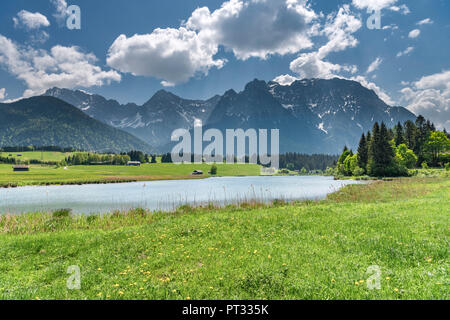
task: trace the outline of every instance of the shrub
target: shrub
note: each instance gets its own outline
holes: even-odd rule
[[[94,222],[98,219],[98,216],[96,215],[91,215],[87,217],[87,222],[90,224]]]
[[[450,163],[449,162],[445,163],[444,167],[445,165],[445,170],[448,171],[450,171]]]
[[[361,167],[356,166],[353,171],[353,173],[352,171],[353,176],[360,176],[364,175],[365,172],[364,169],[360,168]]]
[[[422,164],[422,168],[426,170],[427,169],[430,167],[428,166],[427,162],[423,162]]]
[[[53,211],[52,215],[54,219],[55,218],[62,218],[69,217],[71,215],[72,211],[72,209],[60,209]]]
[[[218,169],[216,164],[213,164],[210,171],[211,173],[211,175],[216,175],[217,173],[217,171]]]

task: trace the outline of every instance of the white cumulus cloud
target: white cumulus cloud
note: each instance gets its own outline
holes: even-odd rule
[[[162,79],[162,85],[174,85],[185,82],[197,74],[207,74],[211,68],[222,68],[227,60],[214,58],[221,46],[232,52],[238,59],[245,60],[252,57],[265,59],[272,55],[283,55],[291,53],[296,53],[313,45],[309,37],[316,32],[315,24],[316,14],[309,6],[306,0],[230,0],[223,3],[220,8],[211,12],[207,7],[198,8],[191,15],[179,28],[156,29],[151,33],[127,37],[123,35],[119,36],[110,47],[107,61],[108,65],[122,72],[145,76],[150,76]]]
[[[299,75],[303,78],[330,78],[334,77],[340,72],[345,71],[353,74],[357,72],[357,67],[354,65],[340,65],[324,60],[330,53],[342,51],[357,46],[358,40],[352,35],[361,28],[362,24],[360,20],[352,14],[348,5],[344,5],[337,13],[328,15],[324,28],[320,30],[320,34],[327,37],[328,41],[316,51],[302,54],[290,64],[290,69]]]
[[[218,46],[205,40],[194,31],[181,27],[178,29],[156,29],[151,34],[143,35],[135,35],[129,38],[124,35],[119,36],[109,48],[107,61],[108,65],[122,72],[142,76],[150,76],[163,79],[162,84],[166,86],[171,86],[186,81],[199,72],[206,74],[210,68],[214,67],[221,68],[227,61],[219,59],[215,60],[214,57],[218,50]]]
[[[420,35],[421,31],[419,29],[415,29],[413,30],[409,33],[408,37],[413,39],[418,37]]]
[[[392,6],[395,2],[396,4],[397,0],[352,0],[352,4],[359,9],[363,9],[380,10]]]
[[[402,101],[406,104],[408,109],[418,115],[422,115],[426,118],[431,120],[440,129],[446,128],[448,131],[450,128],[450,70],[447,70],[440,73],[422,77],[419,81],[414,82],[410,86],[406,87],[401,90],[402,96]]]
[[[309,38],[311,30],[310,24],[317,18],[316,14],[307,4],[307,0],[260,0],[256,1],[232,0],[223,3],[222,7],[212,12],[206,7],[200,8],[194,11],[185,25],[189,28],[195,30],[206,37],[211,41],[220,44],[233,51],[236,57],[244,60],[252,57],[256,57],[264,59],[273,54],[281,54],[296,53],[306,48],[310,48],[312,44]]]
[[[45,16],[38,12],[34,13],[25,10],[21,10],[17,15],[16,17],[13,17],[14,25],[16,27],[22,27],[28,30],[32,30],[50,26],[50,22],[48,20]]]
[[[28,46],[22,47],[0,34],[0,66],[18,79],[24,81],[27,87],[23,95],[24,97],[28,97],[41,94],[46,90],[52,87],[59,87],[72,89],[76,87],[85,87],[100,86],[115,81],[121,81],[121,76],[115,71],[104,71],[100,67],[95,65],[97,59],[93,53],[85,53],[79,48],[74,46],[70,47],[66,47],[58,45],[53,47],[48,51],[40,49],[38,50]]]

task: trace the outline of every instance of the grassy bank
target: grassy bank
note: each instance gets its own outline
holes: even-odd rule
[[[30,172],[13,172],[11,165],[4,165],[0,164],[0,186],[21,186],[30,185],[63,184],[102,183],[120,182],[183,179],[202,178],[211,176],[208,173],[212,165],[204,164],[174,164],[158,163],[156,164],[144,164],[140,167],[118,166],[70,166],[66,168],[58,168],[47,166],[32,165]],[[218,164],[217,176],[258,176],[260,173],[260,166],[256,165],[242,164]],[[191,173],[196,169],[204,171],[205,176],[192,176]]]
[[[449,234],[450,180],[442,178],[410,178],[364,185],[348,186],[324,201],[289,204],[278,202],[270,206],[251,204],[223,209],[183,207],[171,214],[151,213],[140,210],[112,214],[104,217],[53,217],[49,214],[0,217],[0,299],[448,299],[449,280],[448,239]],[[66,289],[67,267],[77,265],[81,270],[81,290]],[[371,275],[366,273],[368,266],[377,265],[381,270],[381,290],[368,290],[365,281]]]

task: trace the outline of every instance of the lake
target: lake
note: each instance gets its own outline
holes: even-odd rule
[[[125,210],[135,208],[142,208],[167,211],[172,210],[184,204],[195,205],[205,204],[209,202],[220,205],[230,204],[253,200],[268,202],[278,199],[287,201],[300,200],[318,200],[323,199],[329,194],[337,191],[345,185],[360,183],[352,180],[336,181],[332,177],[312,176],[260,176],[258,177],[220,177],[196,180],[179,180],[140,182],[115,184],[74,185],[66,186],[35,186],[5,189],[0,189],[0,213],[16,213],[46,211],[64,208],[70,208],[75,213],[91,214],[96,213],[106,213],[115,210]]]

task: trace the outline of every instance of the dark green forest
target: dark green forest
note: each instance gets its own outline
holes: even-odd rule
[[[403,124],[399,123],[392,129],[387,128],[384,123],[375,123],[373,127],[372,131],[362,134],[359,144],[358,149],[356,153],[345,147],[337,162],[336,170],[339,175],[350,176],[359,176],[366,175],[374,177],[384,177],[409,176],[409,169],[420,167],[424,168],[433,167],[444,167],[448,168],[450,164],[450,142],[449,135],[445,130],[441,131],[437,130],[430,121],[426,121],[424,117],[419,116],[415,122],[409,121]]]

